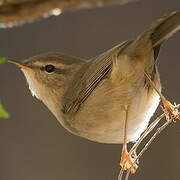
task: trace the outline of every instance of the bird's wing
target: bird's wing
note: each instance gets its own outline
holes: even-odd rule
[[[87,98],[96,87],[101,80],[103,79],[111,72],[113,60],[119,56],[122,52],[132,41],[126,41],[116,46],[105,53],[99,56],[92,61],[86,63],[79,74],[76,74],[80,77],[73,78],[77,80],[77,82],[73,82],[65,94],[64,99],[63,110],[62,108],[63,113],[72,113],[78,111],[78,110],[81,105]]]
[[[64,97],[64,101],[63,112],[66,113],[72,113],[77,111],[81,105],[87,98],[96,87],[100,81],[107,77],[107,76],[111,71],[114,58],[118,59],[122,53],[128,54],[132,59],[143,56],[148,57],[148,54],[152,52],[151,50],[154,49],[154,58],[156,59],[159,53],[160,47],[161,44],[170,37],[177,31],[180,29],[180,10],[179,12],[175,12],[158,20],[154,23],[143,33],[134,41],[127,41],[111,49],[105,53],[96,58],[92,61],[88,63],[85,63],[81,70],[80,70],[75,78],[76,82],[72,82],[71,86],[67,91]],[[148,60],[150,58],[145,58]],[[154,66],[154,61],[153,64]],[[148,66],[149,68],[149,63]]]

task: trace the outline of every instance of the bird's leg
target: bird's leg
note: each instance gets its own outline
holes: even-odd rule
[[[132,158],[131,154],[130,156],[127,150],[127,133],[128,125],[128,121],[129,107],[131,106],[127,106],[126,113],[125,121],[124,126],[124,141],[122,151],[122,155],[120,165],[121,166],[123,170],[126,170],[130,169],[131,173],[135,173],[137,168],[137,164],[134,162],[134,158]]]
[[[165,129],[167,126],[168,125],[176,119],[180,119],[180,114],[178,110],[179,107],[180,109],[180,104],[178,105],[172,105],[162,94],[156,87],[153,81],[151,80],[150,75],[145,72],[144,73],[145,75],[148,80],[149,80],[150,84],[159,95],[163,103],[164,109],[164,113],[149,125],[148,127],[140,137],[133,147],[131,149],[129,153],[127,151],[126,143],[127,129],[128,113],[128,109],[127,107],[126,116],[125,126],[124,139],[123,150],[121,163],[120,164],[122,168],[119,175],[118,180],[122,180],[123,170],[128,170],[126,175],[126,179],[128,179],[130,172],[134,174],[137,168],[137,167],[136,163],[142,155],[148,148],[150,145],[161,131]],[[137,156],[136,154],[136,149],[138,148],[142,141],[151,131],[159,122],[165,115],[167,121],[159,128],[157,130],[155,133],[141,151]],[[128,158],[124,157],[127,156],[128,156]],[[169,117],[170,115],[170,119]]]
[[[168,120],[170,119],[169,116],[170,116],[174,118],[173,122],[174,121],[176,120],[174,119],[180,119],[180,115],[178,109],[177,110],[177,105],[175,104],[176,105],[171,104],[168,100],[164,99],[166,100],[162,100],[164,108],[163,110],[165,113],[166,120],[170,121]]]
[[[156,87],[154,83],[151,79],[149,74],[145,72],[144,73],[145,75],[148,80],[149,80],[150,84],[155,90],[159,95],[162,101],[164,107],[163,111],[164,110],[167,122],[169,120],[169,116],[171,116],[175,119],[180,119],[180,114],[177,108],[177,105],[174,105],[169,102]]]

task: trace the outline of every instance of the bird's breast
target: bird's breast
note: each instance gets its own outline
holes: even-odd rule
[[[112,87],[105,79],[91,94],[88,98],[83,105],[74,116],[67,119],[66,120],[71,127],[71,132],[75,134],[91,140],[103,143],[122,143],[124,135],[124,124],[126,116],[126,107],[129,103],[130,106],[128,118],[128,141],[134,141],[138,139],[141,134],[147,126],[151,117],[155,111],[159,103],[159,97],[157,93],[151,88],[145,88],[143,82],[138,85],[139,89],[132,87],[134,86],[125,87],[122,85],[116,87]],[[156,77],[156,84],[160,90],[159,77]]]

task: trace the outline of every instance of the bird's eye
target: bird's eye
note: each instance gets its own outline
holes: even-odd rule
[[[49,73],[50,73],[54,72],[55,68],[53,65],[50,64],[45,66],[45,71]]]

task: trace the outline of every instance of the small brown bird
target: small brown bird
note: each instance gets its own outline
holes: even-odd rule
[[[125,41],[90,61],[86,61],[82,59],[68,56],[57,53],[48,53],[32,57],[24,61],[23,65],[15,62],[11,62],[20,67],[24,73],[32,93],[48,107],[62,125],[73,134],[86,138],[93,141],[104,143],[123,143],[123,153],[121,162],[121,166],[124,166],[124,162],[128,162],[132,172],[136,170],[136,165],[128,154],[126,147],[126,143],[132,141],[136,141],[147,126],[151,117],[155,111],[160,101],[158,93],[160,94],[161,88],[160,80],[156,64],[156,60],[158,56],[161,44],[180,29],[180,12],[175,12],[158,20],[154,23],[143,33],[134,40]],[[156,92],[147,79],[146,75],[148,75],[156,88]],[[166,108],[170,108],[168,101],[164,100],[163,102]]]

